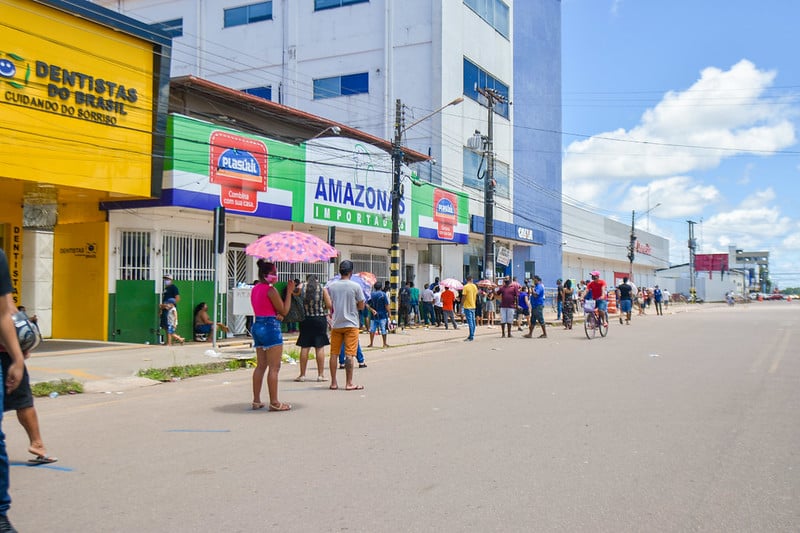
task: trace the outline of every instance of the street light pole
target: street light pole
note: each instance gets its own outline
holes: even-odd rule
[[[635,228],[635,211],[632,211],[631,225],[630,236],[630,243],[628,249],[628,257],[630,262],[629,273],[629,278],[633,283],[633,264],[635,256],[635,245],[636,241]]]
[[[400,250],[399,246],[400,226],[400,203],[403,197],[403,189],[401,181],[402,162],[404,154],[401,145],[403,133],[412,127],[440,112],[450,106],[459,104],[463,101],[463,97],[459,97],[419,119],[408,126],[404,128],[404,116],[403,105],[400,99],[396,99],[396,107],[394,137],[392,145],[393,178],[391,192],[391,220],[392,224],[391,235],[390,260],[390,305],[391,312],[390,319],[393,323],[398,324],[397,317],[398,302],[397,300],[400,277]]]
[[[495,103],[506,103],[506,98],[493,89],[483,88],[477,88],[477,91],[487,99],[488,119],[488,126],[487,135],[484,140],[484,154],[487,161],[487,171],[484,186],[484,278],[494,281],[495,276],[494,221],[494,196],[496,185],[494,177],[495,163],[493,148],[493,119]]]

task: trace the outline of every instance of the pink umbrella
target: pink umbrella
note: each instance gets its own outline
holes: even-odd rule
[[[373,274],[369,272],[360,272],[356,274],[354,274],[361,278],[368,283],[369,283],[370,287],[374,286],[374,285],[377,281],[377,277]]]
[[[248,255],[274,262],[305,263],[311,263],[328,260],[339,255],[338,251],[323,240],[310,234],[296,231],[284,231],[263,236],[247,246],[245,250]]]
[[[492,281],[488,279],[484,279],[479,281],[475,284],[479,287],[486,288],[492,288],[496,287],[496,284]]]
[[[441,281],[440,285],[456,290],[463,290],[463,284],[459,281],[453,278],[448,278]]]

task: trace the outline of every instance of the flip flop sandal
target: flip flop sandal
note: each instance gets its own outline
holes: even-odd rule
[[[288,411],[292,408],[290,404],[280,402],[277,404],[270,404],[269,407],[269,411]]]
[[[48,464],[57,462],[58,460],[57,458],[45,455],[39,455],[32,459],[29,459],[29,463],[40,465],[41,464]]]

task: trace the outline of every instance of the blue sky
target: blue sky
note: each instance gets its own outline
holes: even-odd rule
[[[665,2],[642,0],[562,0],[563,164],[563,191],[567,200],[629,223],[632,210],[650,213],[637,219],[637,226],[671,239],[670,261],[674,264],[688,261],[688,219],[694,221],[699,253],[727,252],[729,244],[748,251],[769,250],[771,279],[781,287],[800,286],[800,62],[797,52],[797,24],[800,19],[800,2],[785,0],[672,0]]]

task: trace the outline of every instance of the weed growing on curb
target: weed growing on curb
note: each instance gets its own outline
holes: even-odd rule
[[[83,384],[72,379],[63,379],[58,381],[42,382],[33,384],[31,387],[32,392],[35,397],[43,397],[48,396],[55,391],[58,395],[67,394],[83,393]]]

